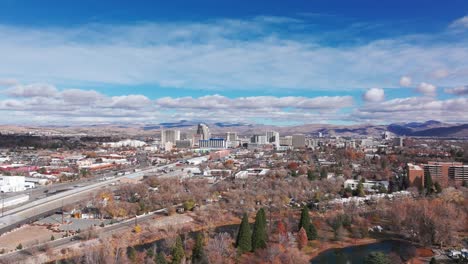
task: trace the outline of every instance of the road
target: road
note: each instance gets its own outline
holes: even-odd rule
[[[61,192],[51,196],[33,201],[18,207],[4,212],[3,217],[0,218],[0,234],[10,230],[19,225],[24,224],[30,221],[33,221],[35,216],[43,216],[44,214],[52,212],[66,205],[75,203],[88,198],[92,193],[100,188],[102,188],[117,182],[123,178],[129,178],[138,179],[149,173],[154,173],[161,170],[175,167],[177,163],[174,163],[161,166],[148,168],[144,170],[126,175],[116,176],[115,178],[103,181],[91,182],[87,185],[80,187],[78,187],[68,191]]]
[[[52,241],[26,249],[5,254],[0,256],[0,263],[25,263],[27,259],[31,257],[32,252],[39,252],[47,245],[48,248],[68,248],[77,246],[84,241],[77,239],[77,236],[73,236]],[[155,214],[163,212],[164,208],[153,213],[139,216],[137,218],[138,223],[144,223],[152,220],[157,226],[161,228],[176,224],[185,224],[191,222],[193,219],[187,216],[182,215],[164,216],[166,217],[157,218]],[[121,222],[98,229],[96,230],[101,238],[109,237],[116,233],[128,232],[134,226],[135,218],[133,218]]]

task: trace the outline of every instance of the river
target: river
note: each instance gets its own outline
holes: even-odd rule
[[[316,257],[311,260],[310,264],[324,264],[328,263],[341,264],[354,264],[363,263],[366,256],[370,253],[375,251],[379,251],[388,254],[393,253],[399,256],[403,260],[407,260],[414,256],[416,248],[408,242],[393,240],[386,240],[379,242],[365,245],[353,246],[337,249],[330,249],[323,252]]]

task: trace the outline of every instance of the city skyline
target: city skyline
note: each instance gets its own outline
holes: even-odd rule
[[[0,58],[0,100],[1,122],[5,124],[41,124],[157,123],[190,120],[209,122],[236,122],[273,125],[390,123],[435,120],[452,123],[467,123],[468,91],[468,4],[457,0],[450,4],[394,1],[378,5],[370,1],[356,2],[351,4],[298,1],[287,5],[274,1],[251,4],[242,2],[220,4],[213,1],[203,1],[196,4],[180,3],[105,1],[98,3],[64,4],[57,1],[38,3],[31,1],[5,1],[0,4]]]

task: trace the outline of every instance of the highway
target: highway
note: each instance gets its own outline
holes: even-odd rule
[[[29,248],[5,254],[0,256],[0,263],[20,263],[31,257],[31,252],[40,252],[45,245],[49,248],[69,247],[68,248],[78,245],[84,241],[77,239],[78,235],[59,239],[45,243]],[[161,213],[166,209],[162,209],[148,214],[137,216],[138,223],[142,223],[150,221],[162,227],[177,224],[185,224],[193,220],[189,217],[181,215],[167,216],[159,218],[155,217],[157,213]],[[135,217],[127,220],[100,228],[96,230],[98,233],[100,238],[111,237],[111,235],[117,233],[127,232],[133,228],[135,221]]]
[[[154,173],[160,170],[174,168],[177,163],[168,164],[156,167],[152,167],[136,172],[125,175],[117,176],[115,178],[103,181],[95,182],[90,182],[90,184],[85,186],[75,188],[71,190],[58,193],[48,197],[32,201],[26,204],[4,212],[4,216],[0,218],[0,234],[8,231],[20,225],[37,220],[37,218],[45,216],[43,214],[51,213],[65,205],[72,204],[90,197],[93,192],[101,188],[117,182],[123,178],[127,178],[138,179],[150,173]]]

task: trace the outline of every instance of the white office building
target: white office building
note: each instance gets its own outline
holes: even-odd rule
[[[23,176],[0,176],[0,191],[3,192],[17,192],[26,190],[25,181],[25,177]]]
[[[265,145],[267,142],[267,136],[265,135],[253,135],[251,138],[250,144],[251,143],[252,143],[260,145]]]
[[[226,135],[226,141],[231,142],[236,141],[238,140],[238,136],[236,132],[227,132]]]
[[[281,137],[280,140],[280,146],[292,146],[292,136],[284,136],[286,137]]]
[[[180,140],[180,131],[178,130],[162,130],[161,133],[161,143],[162,145],[168,142],[172,143],[174,146],[176,143],[176,141]]]
[[[275,131],[267,131],[266,134],[267,142],[272,144],[277,147],[281,144],[280,143],[279,133]]]

